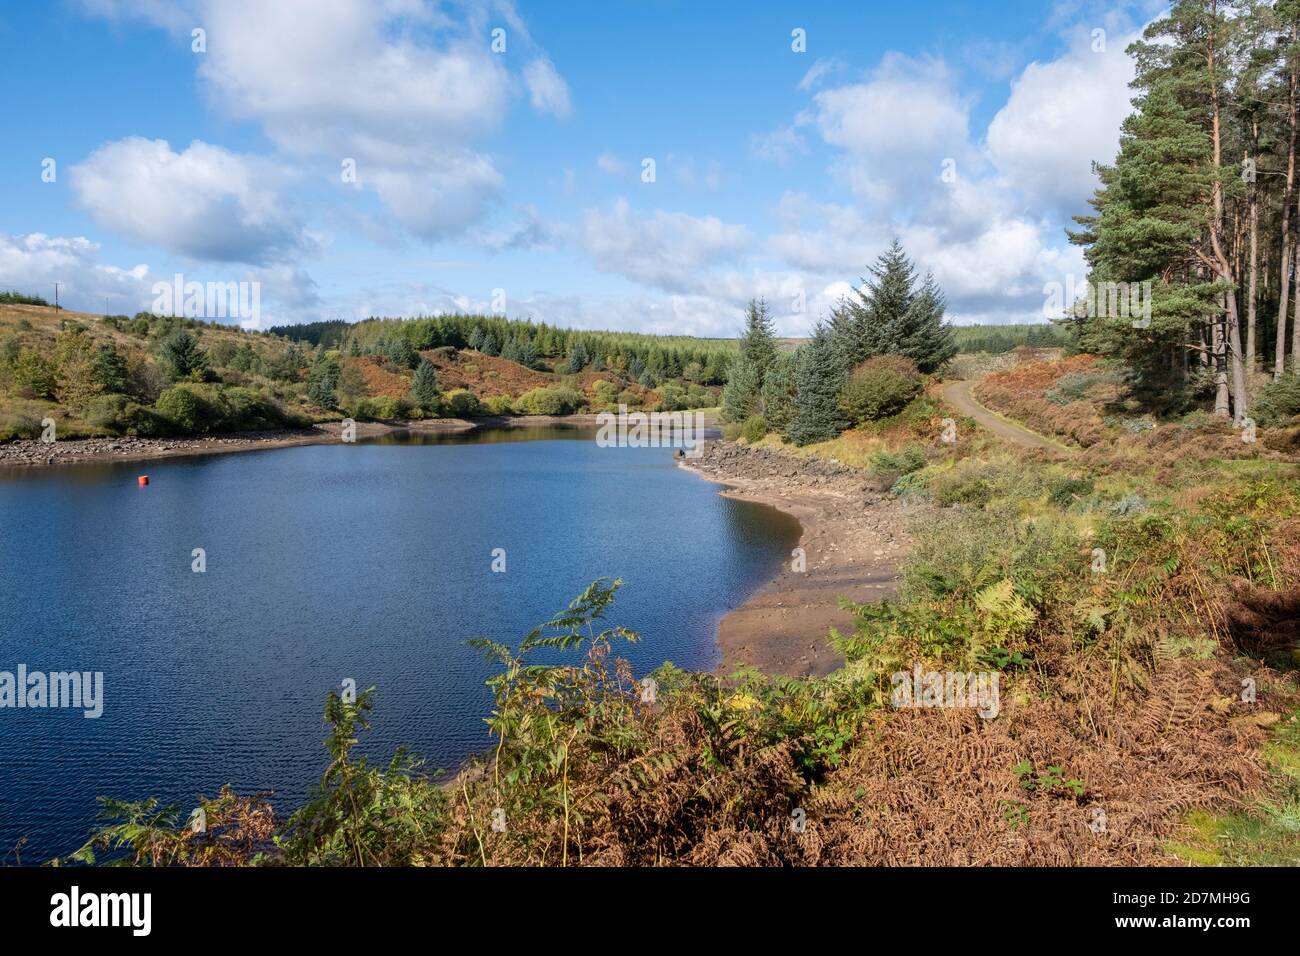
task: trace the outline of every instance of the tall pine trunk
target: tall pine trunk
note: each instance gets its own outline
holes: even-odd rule
[[[1245,356],[1248,387],[1257,370],[1257,301],[1259,208],[1256,176],[1252,173],[1249,184],[1249,247],[1247,295],[1247,330]],[[1246,157],[1247,164],[1252,163],[1257,152],[1259,130],[1257,121],[1252,126],[1252,155]]]
[[[1294,186],[1296,161],[1297,113],[1297,85],[1300,80],[1294,48],[1297,41],[1298,23],[1293,19],[1289,33],[1291,46],[1288,51],[1290,63],[1288,85],[1288,140],[1287,169],[1282,207],[1282,251],[1280,263],[1279,306],[1275,347],[1274,378],[1280,378],[1284,371],[1285,362],[1288,300],[1293,256],[1292,252],[1291,205]]]
[[[1240,322],[1236,299],[1236,279],[1232,265],[1223,247],[1224,211],[1224,198],[1222,178],[1222,132],[1216,50],[1217,2],[1211,5],[1211,27],[1207,45],[1207,63],[1210,88],[1212,157],[1214,176],[1212,189],[1213,217],[1210,227],[1210,239],[1216,270],[1220,279],[1232,286],[1224,296],[1227,314],[1227,330],[1215,323],[1216,352],[1231,350],[1231,363],[1216,361],[1216,392],[1220,375],[1226,376],[1225,364],[1230,364],[1232,373],[1231,390],[1234,420],[1239,422],[1245,417],[1247,402],[1241,350]],[[1216,414],[1227,415],[1229,409],[1220,407],[1220,400],[1216,394]]]

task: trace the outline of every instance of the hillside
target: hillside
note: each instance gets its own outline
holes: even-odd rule
[[[168,316],[101,316],[11,300],[0,301],[0,442],[41,436],[43,419],[55,421],[57,438],[188,435],[300,427],[346,417],[364,421],[495,415],[558,415],[614,409],[619,403],[653,411],[715,406],[734,343],[613,333],[572,332],[491,317],[457,316],[435,319],[375,320],[350,326],[347,338],[331,347],[311,343],[321,339],[315,326],[302,326],[301,341],[273,332],[249,332],[228,325]]]

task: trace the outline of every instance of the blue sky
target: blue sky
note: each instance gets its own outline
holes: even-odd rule
[[[1160,4],[1072,2],[930,3],[434,2],[403,0],[58,0],[0,8],[0,80],[6,93],[6,145],[0,156],[0,285],[48,295],[59,280],[65,304],[95,312],[149,309],[157,280],[261,282],[261,324],[492,308],[570,326],[713,335],[735,334],[748,297],[766,296],[784,334],[804,334],[895,235],[945,290],[955,322],[1041,320],[1045,284],[1083,276],[1082,260],[1061,231],[1092,190],[1089,162],[1113,157],[1133,70],[1123,49]],[[504,31],[505,51],[492,50],[494,30]],[[642,181],[646,159],[654,160],[654,182]]]

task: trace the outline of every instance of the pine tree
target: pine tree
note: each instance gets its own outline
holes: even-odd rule
[[[929,373],[936,371],[956,355],[958,348],[952,327],[944,321],[946,301],[931,274],[927,273],[918,292],[894,331],[894,337],[885,351],[912,359],[922,373]]]
[[[435,408],[438,396],[438,386],[435,366],[427,359],[422,359],[417,367],[412,384],[412,392],[421,406],[426,409]]]
[[[173,378],[180,379],[189,377],[193,374],[205,371],[208,366],[207,357],[199,345],[198,338],[186,329],[180,329],[166,339],[161,348],[161,358],[171,371]]]
[[[768,426],[772,431],[784,433],[793,419],[797,389],[796,375],[797,369],[795,355],[787,353],[778,356],[765,377],[760,391],[764,417]]]
[[[589,359],[586,350],[581,341],[575,343],[569,351],[566,364],[564,369],[570,374],[578,374],[588,365]]]
[[[334,408],[337,402],[336,389],[340,372],[340,368],[337,362],[327,357],[323,351],[318,353],[308,374],[307,396],[313,403],[323,408]]]
[[[829,331],[844,355],[846,365],[851,368],[878,354],[898,354],[912,359],[923,372],[934,372],[957,353],[957,346],[950,326],[944,324],[945,301],[932,276],[927,275],[917,290],[915,268],[896,238],[868,269],[870,275],[831,312]]]
[[[774,326],[765,299],[750,300],[746,315],[746,329],[740,343],[738,356],[730,368],[722,400],[722,416],[727,422],[742,422],[752,415],[761,412],[761,393],[765,376],[776,360],[777,351]]]
[[[796,383],[798,392],[787,436],[798,446],[833,439],[848,426],[848,422],[844,419],[839,400],[847,375],[846,356],[828,326],[819,326],[814,332],[812,340],[800,349],[797,362]]]

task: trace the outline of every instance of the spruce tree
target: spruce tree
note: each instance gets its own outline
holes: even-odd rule
[[[308,374],[307,396],[313,403],[323,408],[333,408],[337,402],[336,391],[340,370],[338,363],[326,357],[323,352],[319,352]]]
[[[198,338],[186,329],[179,329],[164,341],[161,351],[161,358],[171,371],[173,378],[179,379],[191,377],[193,373],[205,371],[208,367],[207,357],[199,345]]]
[[[780,354],[766,375],[760,391],[764,416],[768,426],[772,431],[784,433],[793,419],[797,391],[796,374],[796,360],[793,354]]]
[[[412,392],[422,407],[427,409],[435,407],[438,396],[438,386],[435,366],[427,359],[422,359],[417,367],[412,384]]]
[[[849,423],[844,419],[839,400],[847,375],[846,356],[828,326],[818,326],[810,343],[802,347],[798,355],[796,376],[797,394],[793,416],[787,433],[790,440],[800,446],[835,438]]]
[[[580,341],[575,343],[569,351],[565,368],[569,374],[578,374],[585,368],[589,361],[586,350]]]
[[[774,327],[765,299],[750,300],[747,310],[745,334],[741,340],[738,354],[729,371],[727,383],[723,390],[722,415],[726,421],[741,422],[750,416],[761,412],[761,393],[765,376],[776,360],[777,352]]]
[[[868,269],[870,275],[832,311],[829,329],[849,368],[855,367],[868,358],[882,354],[898,354],[912,359],[923,373],[935,371],[957,353],[957,346],[950,326],[944,323],[945,301],[932,276],[927,275],[917,290],[915,268],[896,238]]]

